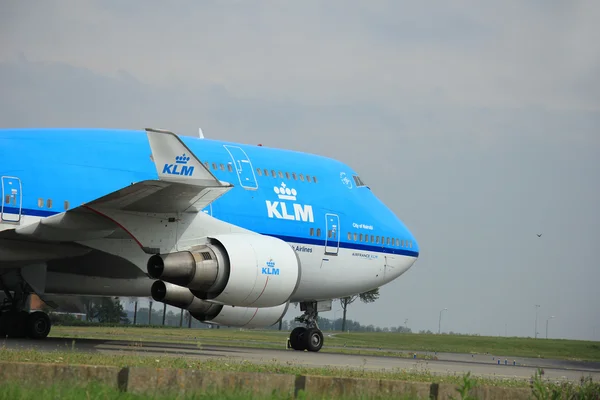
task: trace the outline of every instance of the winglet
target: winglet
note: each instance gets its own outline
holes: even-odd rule
[[[165,130],[146,128],[146,130],[150,145],[153,159],[160,180],[208,187],[231,186],[228,184],[224,184],[215,177],[175,133]]]

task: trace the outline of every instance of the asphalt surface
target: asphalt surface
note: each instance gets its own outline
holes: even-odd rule
[[[546,378],[560,380],[578,380],[583,376],[591,376],[596,381],[600,380],[600,362],[583,362],[560,360],[522,358],[516,359],[500,357],[501,364],[498,365],[498,356],[445,353],[429,354],[438,360],[424,360],[417,355],[417,359],[410,359],[393,357],[301,352],[284,349],[278,350],[204,345],[200,348],[192,344],[185,344],[112,340],[80,339],[60,338],[49,338],[39,341],[25,339],[10,339],[0,340],[0,347],[11,349],[36,349],[49,352],[71,350],[83,352],[113,354],[127,354],[180,357],[187,357],[195,359],[220,359],[224,361],[245,361],[270,364],[275,363],[309,367],[355,368],[376,371],[392,371],[401,369],[442,374],[462,374],[470,371],[472,375],[496,378],[510,378],[529,379],[539,367],[543,368]]]

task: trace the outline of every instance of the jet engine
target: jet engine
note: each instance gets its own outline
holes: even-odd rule
[[[272,307],[285,303],[295,291],[300,280],[300,264],[295,252],[290,245],[280,239],[256,234],[238,233],[210,236],[205,244],[195,246],[187,251],[154,255],[148,260],[147,270],[150,277],[188,288],[194,296],[201,300],[212,300],[216,303],[242,307]]]
[[[188,310],[193,317],[202,322],[227,326],[253,328],[260,328],[270,326],[278,322],[286,314],[289,304],[289,302],[273,307],[258,308],[238,307],[217,304],[202,300],[194,296],[191,291],[187,288],[160,281],[155,281],[151,288],[151,292],[153,299],[173,306]]]

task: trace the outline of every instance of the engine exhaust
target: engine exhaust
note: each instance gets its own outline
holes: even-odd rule
[[[194,296],[188,288],[176,285],[158,280],[154,282],[151,288],[151,295],[154,300],[160,302],[189,311],[192,316],[200,321],[209,321],[217,316],[221,311],[223,306],[202,300]]]

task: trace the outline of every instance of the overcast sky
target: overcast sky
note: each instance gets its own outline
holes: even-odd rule
[[[538,330],[545,337],[546,318],[552,314],[549,336],[600,340],[600,112],[600,3],[596,1],[504,1],[484,6],[479,2],[326,1],[179,2],[175,8],[161,1],[12,1],[0,4],[0,124],[4,127],[56,127],[167,128],[184,135],[194,135],[200,126],[207,137],[311,152],[339,159],[355,168],[370,187],[413,231],[422,250],[419,260],[404,276],[382,288],[380,301],[367,305],[353,303],[347,316],[368,325],[399,326],[407,318],[410,329],[437,331],[439,311],[446,306],[441,329],[468,333],[534,336],[535,304],[540,304]]]

